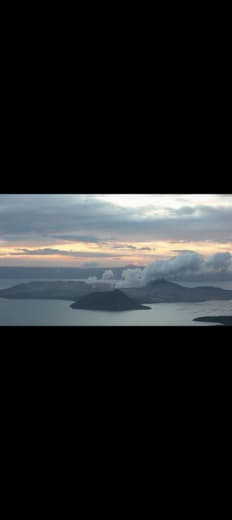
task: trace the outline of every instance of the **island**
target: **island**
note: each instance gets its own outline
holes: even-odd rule
[[[194,318],[193,322],[194,321],[204,322],[208,322],[217,323],[220,327],[221,325],[228,326],[232,326],[232,316],[209,316],[207,317],[202,317]]]
[[[90,285],[84,282],[74,281],[37,281],[35,282],[23,283],[9,288],[0,290],[0,297],[4,298],[13,299],[49,299],[74,301],[81,296],[91,293],[93,289]]]
[[[88,295],[83,296],[79,298],[79,300],[69,306],[73,309],[80,309],[100,311],[122,311],[141,310],[145,310],[150,309],[150,307],[142,305],[128,297],[119,289],[114,290],[109,292],[94,292]]]
[[[163,279],[157,279],[141,287],[136,287],[123,289],[124,293],[128,296],[135,299],[141,303],[145,303],[192,302],[202,302],[212,300],[232,300],[232,290],[227,290],[215,287],[206,286],[186,287],[174,282]]]
[[[143,286],[126,288],[115,289],[109,284],[102,282],[94,288],[91,284],[83,281],[39,281],[26,283],[22,283],[10,288],[0,290],[0,298],[23,299],[47,299],[72,301],[77,303],[81,297],[92,295],[97,287],[97,293],[101,293],[101,299],[109,303],[113,298],[120,294],[120,300],[124,295],[124,302],[126,302],[125,296],[129,307],[129,300],[131,305],[138,305],[158,303],[179,302],[202,302],[212,300],[232,300],[232,290],[227,290],[216,287],[204,286],[206,287],[186,287],[174,282],[163,279],[154,280]]]

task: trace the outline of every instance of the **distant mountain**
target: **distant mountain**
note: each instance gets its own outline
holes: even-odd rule
[[[162,288],[169,288],[180,287],[180,284],[176,283],[178,282],[171,282],[163,278],[161,278],[159,279],[153,280],[148,283],[145,287],[148,289],[148,288],[153,289]]]
[[[226,290],[215,287],[192,287],[194,288],[185,287],[177,283],[171,282],[163,279],[152,281],[142,287],[138,287],[113,290],[106,284],[101,283],[97,288],[97,292],[93,292],[93,287],[83,281],[39,281],[20,284],[9,288],[0,290],[0,297],[16,299],[45,299],[68,300],[78,302],[80,297],[96,294],[101,294],[99,301],[106,302],[106,307],[115,297],[115,302],[119,301],[119,306],[121,301],[123,307],[122,294],[126,305],[125,296],[132,301],[127,301],[127,305],[132,306],[150,303],[175,302],[198,302],[210,300],[232,300],[232,290]],[[85,302],[89,305],[88,301]]]
[[[105,311],[120,311],[139,310],[143,310],[149,309],[149,307],[141,305],[127,296],[121,291],[121,290],[117,289],[110,292],[95,292],[85,296],[79,298],[77,302],[71,304],[71,308],[76,309],[96,310]]]
[[[163,279],[159,279],[150,282],[146,285],[142,287],[122,289],[127,296],[134,298],[141,303],[178,302],[197,302],[211,300],[232,300],[232,290],[226,290],[215,287],[192,287],[194,288],[185,287],[177,283]]]
[[[54,281],[48,282],[39,281],[35,282],[32,282],[20,284],[9,288],[0,290],[0,297],[6,298],[17,299],[45,299],[68,300],[73,301],[82,296],[89,293],[93,291],[92,290],[91,286],[84,282],[74,281]]]

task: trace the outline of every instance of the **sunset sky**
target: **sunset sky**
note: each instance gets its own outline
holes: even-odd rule
[[[0,266],[86,266],[113,267],[131,264],[144,266],[156,260],[162,260],[174,257],[182,252],[193,251],[202,255],[206,259],[213,254],[223,252],[232,253],[232,195],[183,195],[161,195],[143,194],[139,195],[121,194],[94,195],[28,194],[24,195],[2,194],[0,198]]]

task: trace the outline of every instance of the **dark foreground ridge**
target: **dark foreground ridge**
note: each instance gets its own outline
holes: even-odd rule
[[[76,309],[94,310],[107,311],[120,311],[139,310],[143,310],[150,309],[150,307],[142,305],[131,299],[118,289],[108,292],[95,292],[85,296],[79,298],[77,302],[71,304],[71,308]]]
[[[221,324],[225,326],[232,326],[232,316],[213,316],[208,317],[199,317],[194,319],[193,321],[206,322],[211,322]]]

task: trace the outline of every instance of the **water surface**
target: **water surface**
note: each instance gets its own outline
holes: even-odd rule
[[[215,301],[200,303],[171,303],[151,304],[151,310],[118,312],[90,311],[70,308],[71,301],[43,300],[26,300],[0,299],[0,325],[10,325],[65,326],[153,326],[212,326],[216,324],[209,323],[193,322],[193,318],[203,316],[231,315],[232,309],[232,301]]]
[[[0,325],[5,326],[10,325],[15,326],[20,325],[25,326],[29,325],[46,326],[199,326],[214,326],[217,324],[198,322],[193,322],[193,318],[205,316],[232,315],[232,301],[214,301],[195,303],[171,303],[149,304],[151,310],[143,310],[120,312],[90,311],[70,308],[72,301],[42,300],[17,300],[0,298]],[[5,288],[10,287],[19,283],[25,283],[29,281],[28,279],[22,280],[9,279],[7,280],[0,280],[0,288]],[[191,286],[202,285],[212,285],[223,288],[232,289],[232,282],[208,283],[200,283],[192,283]]]

